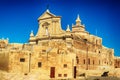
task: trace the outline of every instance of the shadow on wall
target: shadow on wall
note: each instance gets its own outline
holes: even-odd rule
[[[79,77],[86,77],[82,80],[120,80],[120,77],[113,76],[109,76],[109,71],[105,71],[107,72],[103,72],[101,76],[88,76],[84,73],[80,74]]]

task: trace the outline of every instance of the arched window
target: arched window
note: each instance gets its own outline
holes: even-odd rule
[[[48,28],[50,24],[47,22],[46,22],[42,24],[43,29],[44,27],[45,34],[43,34],[48,36],[49,34]]]
[[[46,34],[48,37],[48,27],[46,27]]]

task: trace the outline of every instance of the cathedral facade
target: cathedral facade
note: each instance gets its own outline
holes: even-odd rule
[[[38,72],[42,75],[47,79],[54,78],[58,79],[62,79],[75,78],[81,74],[91,70],[92,71],[96,70],[103,71],[108,71],[120,67],[120,59],[114,56],[114,49],[108,48],[102,45],[102,38],[99,37],[91,34],[87,31],[86,31],[85,27],[81,22],[79,15],[77,16],[76,20],[76,24],[72,24],[72,30],[70,30],[70,26],[68,25],[66,29],[67,30],[62,30],[61,23],[61,17],[53,14],[47,9],[38,19],[39,26],[38,31],[36,35],[34,35],[33,31],[31,31],[29,41],[29,43],[22,44],[16,43],[9,43],[8,39],[5,40],[1,39],[0,42],[0,69],[8,72],[17,73],[23,73],[27,74],[29,73]]]

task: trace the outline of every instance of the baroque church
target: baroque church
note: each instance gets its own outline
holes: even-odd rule
[[[102,45],[102,38],[99,37],[91,34],[87,31],[86,31],[85,27],[81,22],[79,15],[77,16],[76,20],[76,24],[72,24],[72,30],[70,30],[70,26],[68,25],[66,29],[67,30],[62,30],[61,21],[61,16],[57,16],[52,13],[47,9],[38,19],[38,22],[39,26],[38,31],[36,35],[34,35],[33,31],[31,31],[29,41],[30,42],[22,44],[16,43],[9,43],[9,39],[1,39],[0,42],[0,70],[2,70],[6,71],[10,73],[22,73],[27,74],[35,72],[39,72],[41,75],[45,75],[44,79],[49,79],[53,78],[58,79],[64,79],[75,78],[80,75],[84,73],[88,74],[88,75],[92,75],[96,74],[101,75],[104,71],[108,71],[113,70],[116,68],[120,68],[120,58],[115,56],[114,55],[114,49],[108,48]],[[93,71],[97,71],[97,72],[92,74]],[[89,73],[90,70],[90,74]]]

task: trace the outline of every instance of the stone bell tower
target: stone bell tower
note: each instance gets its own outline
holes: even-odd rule
[[[76,20],[76,24],[74,25],[72,25],[72,32],[84,32],[85,30],[85,26],[81,24],[81,21],[79,15],[78,15]]]

